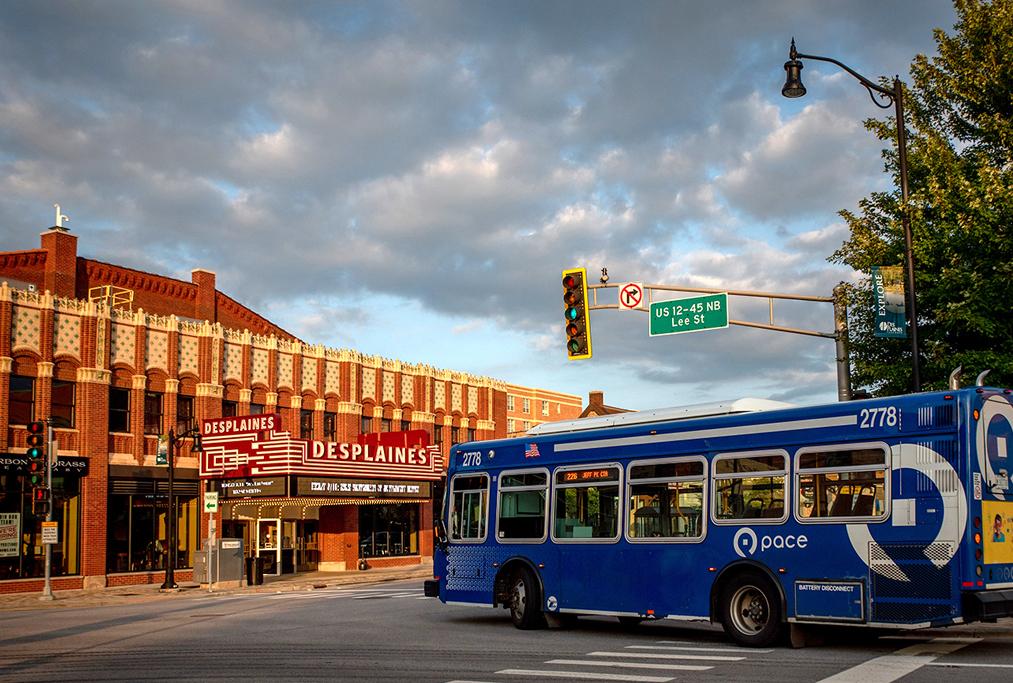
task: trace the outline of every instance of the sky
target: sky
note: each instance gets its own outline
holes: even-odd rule
[[[830,63],[804,61],[805,98],[789,100],[780,95],[791,37],[801,52],[836,58],[870,79],[907,75],[915,54],[935,55],[934,27],[952,31],[955,10],[943,0],[583,1],[268,2],[215,0],[67,2],[5,0],[0,6],[0,251],[37,248],[59,202],[82,256],[186,280],[195,267],[215,271],[219,289],[305,341],[579,395],[601,389],[608,404],[637,410],[755,396],[812,405],[838,398],[833,340],[742,327],[650,338],[646,312],[595,309],[591,314],[592,359],[568,362],[564,346],[561,271],[585,266],[592,284],[607,267],[609,281],[823,296],[859,275],[827,260],[849,235],[839,214],[873,191],[894,188],[881,157],[883,148],[862,121],[893,114],[875,107],[858,81]],[[775,325],[832,333],[831,304],[774,302]],[[768,302],[731,298],[730,318],[768,323]],[[601,293],[599,303],[615,303],[615,289]]]

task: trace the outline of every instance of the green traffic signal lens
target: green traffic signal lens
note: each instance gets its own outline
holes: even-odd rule
[[[572,307],[567,308],[564,313],[564,317],[568,320],[572,321],[577,319],[579,314],[577,308],[570,306]]]
[[[572,354],[578,354],[581,350],[581,345],[579,339],[570,339],[567,344],[568,351]]]
[[[27,450],[27,454],[30,459],[38,459],[42,457],[42,450],[36,447],[32,447]]]

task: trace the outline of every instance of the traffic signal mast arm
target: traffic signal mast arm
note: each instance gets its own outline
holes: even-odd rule
[[[847,343],[847,316],[843,285],[838,285],[831,296],[815,296],[745,290],[734,290],[676,286],[660,284],[644,284],[646,294],[640,306],[634,309],[648,313],[656,292],[680,292],[702,294],[725,294],[735,296],[767,299],[769,306],[769,323],[728,319],[728,324],[788,333],[834,339],[837,347],[838,400],[850,400],[850,364]],[[832,303],[834,308],[835,332],[823,332],[774,324],[774,299],[823,303]],[[619,284],[587,284],[589,292],[588,310],[620,309],[618,298]],[[598,291],[608,289],[617,289],[617,303],[598,303]]]

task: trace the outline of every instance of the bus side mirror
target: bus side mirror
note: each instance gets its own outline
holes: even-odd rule
[[[436,542],[436,546],[442,551],[446,551],[448,544],[448,540],[445,525],[443,519],[437,519],[434,524],[434,537]]]

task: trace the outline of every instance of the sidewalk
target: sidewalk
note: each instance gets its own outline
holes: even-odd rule
[[[215,587],[213,591],[192,582],[178,582],[179,588],[174,591],[161,591],[159,584],[121,586],[92,590],[61,590],[53,592],[53,601],[40,600],[41,592],[0,594],[0,611],[23,610],[33,610],[43,608],[76,608],[126,604],[177,599],[182,596],[189,597],[258,593],[273,593],[315,590],[338,586],[371,584],[408,579],[422,580],[432,578],[432,564],[431,562],[408,567],[376,568],[362,571],[324,572],[310,572],[277,576],[265,576],[263,585],[227,588]]]

